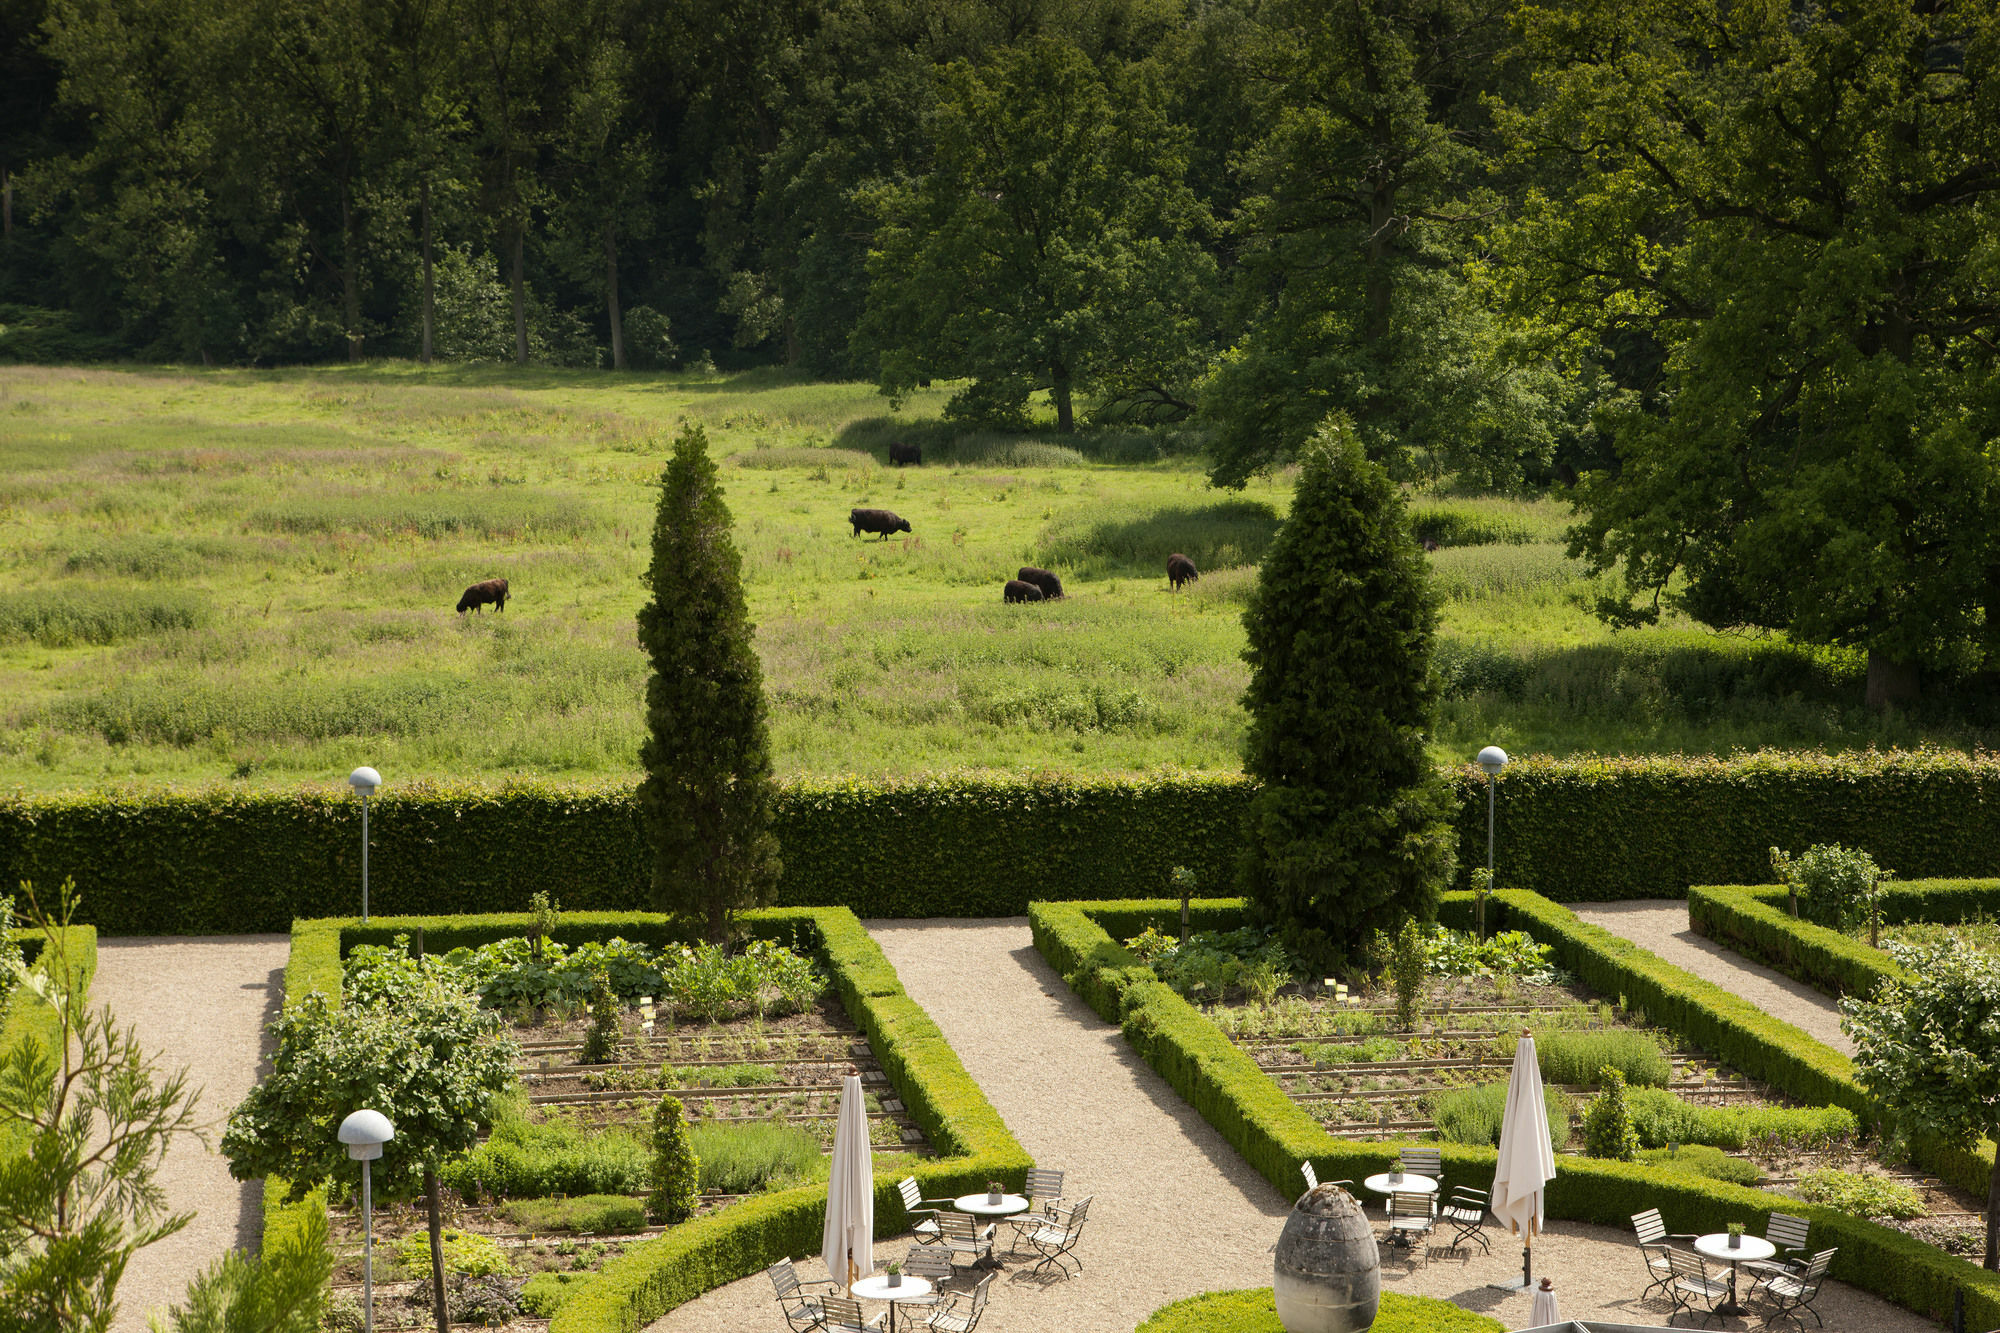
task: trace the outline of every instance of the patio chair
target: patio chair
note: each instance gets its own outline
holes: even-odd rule
[[[1788,1320],[1803,1330],[1803,1323],[1796,1312],[1803,1310],[1813,1315],[1817,1326],[1824,1326],[1813,1304],[1817,1300],[1827,1271],[1838,1250],[1830,1247],[1814,1255],[1796,1272],[1781,1271],[1760,1279],[1751,1293],[1753,1299],[1760,1299],[1770,1306],[1770,1314],[1765,1318],[1766,1326],[1778,1319]]]
[[[1697,1302],[1701,1304],[1704,1324],[1710,1318],[1721,1320],[1714,1307],[1727,1301],[1732,1289],[1728,1282],[1709,1278],[1704,1260],[1699,1254],[1670,1248],[1666,1253],[1673,1275],[1664,1289],[1674,1305],[1674,1312],[1668,1316],[1669,1321],[1683,1311],[1695,1313]]]
[[[881,1324],[883,1317],[880,1313],[870,1318],[864,1319],[859,1301],[851,1297],[831,1295],[821,1298],[826,1312],[823,1328],[830,1333],[866,1333]]]
[[[1765,1238],[1775,1246],[1777,1252],[1773,1259],[1744,1262],[1739,1266],[1754,1273],[1759,1278],[1785,1273],[1795,1275],[1805,1267],[1807,1240],[1810,1224],[1808,1219],[1780,1212],[1772,1212],[1767,1223]]]
[[[1035,1218],[1051,1215],[1053,1210],[1062,1203],[1064,1173],[1061,1169],[1032,1167],[1026,1173],[1025,1192],[1030,1201],[1030,1206],[1026,1213],[1004,1220],[1014,1229],[1008,1252],[1010,1255],[1018,1253],[1022,1229],[1037,1224]]]
[[[903,1262],[904,1272],[910,1276],[923,1278],[933,1283],[933,1292],[930,1296],[917,1298],[902,1298],[901,1305],[910,1308],[919,1308],[934,1305],[941,1299],[943,1285],[953,1277],[955,1271],[951,1251],[938,1244],[926,1245],[921,1244],[911,1247]]]
[[[1442,1194],[1442,1172],[1441,1149],[1406,1149],[1399,1154],[1398,1170],[1423,1175],[1438,1183]]]
[[[1389,1197],[1389,1241],[1406,1249],[1413,1248],[1416,1240],[1428,1235],[1435,1225],[1437,1220],[1433,1205],[1433,1196],[1427,1193],[1397,1192]]]
[[[949,1333],[971,1333],[977,1327],[987,1303],[993,1274],[984,1276],[970,1293],[949,1293],[946,1299],[938,1303],[925,1321],[925,1327]]]
[[[786,1257],[768,1267],[767,1273],[774,1286],[777,1298],[790,1328],[798,1333],[820,1326],[824,1320],[824,1294],[810,1293],[807,1288],[824,1287],[830,1291],[838,1285],[830,1280],[803,1282],[798,1278],[792,1261]]]
[[[975,1262],[982,1259],[990,1259],[993,1247],[995,1227],[992,1223],[982,1224],[970,1214],[953,1211],[940,1211],[936,1217],[940,1232],[940,1243],[954,1256],[971,1255]]]
[[[1669,1234],[1657,1209],[1647,1209],[1632,1216],[1637,1245],[1647,1266],[1650,1282],[1641,1295],[1642,1300],[1656,1288],[1665,1289],[1673,1279],[1673,1272],[1668,1255],[1673,1248],[1670,1242],[1677,1241],[1692,1242],[1696,1237],[1692,1234]]]
[[[954,1201],[938,1199],[928,1200],[920,1198],[920,1190],[914,1177],[905,1177],[898,1185],[904,1209],[912,1218],[911,1230],[921,1245],[937,1244],[939,1232],[935,1218],[942,1205],[948,1205]]]
[[[1483,1233],[1490,1199],[1488,1192],[1460,1185],[1454,1188],[1450,1199],[1439,1212],[1440,1220],[1453,1226],[1453,1234],[1449,1248],[1456,1250],[1467,1240],[1476,1240],[1485,1252],[1490,1253],[1490,1245]]]
[[[1086,1223],[1089,1207],[1094,1196],[1089,1196],[1050,1216],[1040,1219],[1040,1225],[1022,1234],[1043,1257],[1033,1270],[1039,1274],[1053,1263],[1066,1277],[1072,1275],[1067,1265],[1070,1260],[1076,1262],[1076,1271],[1081,1273],[1083,1264],[1073,1250]]]

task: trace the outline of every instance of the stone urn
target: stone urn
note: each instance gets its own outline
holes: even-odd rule
[[[1355,1333],[1372,1327],[1378,1310],[1381,1289],[1378,1244],[1360,1205],[1340,1186],[1323,1183],[1300,1197],[1287,1220],[1275,1249],[1274,1290],[1277,1312],[1287,1333]]]

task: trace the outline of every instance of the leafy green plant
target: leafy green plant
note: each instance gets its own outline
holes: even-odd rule
[[[1797,892],[1804,915],[1816,922],[1842,932],[1869,918],[1877,905],[1882,881],[1894,873],[1880,869],[1866,852],[1833,844],[1813,844],[1795,858],[1775,846],[1769,849],[1771,865],[1778,878]]]
[[[1586,1110],[1583,1123],[1586,1153],[1590,1156],[1630,1162],[1636,1157],[1640,1145],[1626,1101],[1626,1082],[1621,1070],[1607,1066],[1598,1071],[1597,1081],[1602,1089]]]
[[[699,1161],[700,1189],[706,1193],[744,1194],[814,1180],[824,1173],[826,1163],[817,1138],[799,1126],[780,1123],[726,1124],[706,1121],[691,1128],[690,1147]]]
[[[516,1270],[503,1249],[489,1236],[447,1227],[441,1234],[441,1251],[447,1280],[486,1276],[513,1276]],[[390,1250],[398,1265],[406,1272],[415,1275],[426,1273],[431,1266],[430,1238],[426,1232],[412,1232],[394,1243]]]
[[[1407,1046],[1403,1042],[1392,1038],[1378,1037],[1352,1043],[1306,1043],[1295,1048],[1303,1058],[1316,1063],[1376,1063],[1402,1059]]]
[[[1857,1137],[1860,1127],[1857,1117],[1845,1107],[1709,1106],[1692,1103],[1663,1088],[1630,1088],[1627,1099],[1634,1127],[1644,1145],[1652,1149],[1672,1144],[1703,1144],[1738,1152],[1758,1142],[1790,1149],[1820,1150]]]
[[[328,1311],[327,1286],[335,1264],[328,1243],[328,1225],[324,1209],[309,1209],[296,1228],[257,1255],[231,1249],[189,1283],[186,1300],[151,1323],[155,1333],[327,1333],[321,1321]],[[362,1328],[361,1311],[355,1309],[353,1328]]]
[[[1924,1216],[1926,1211],[1919,1194],[1909,1185],[1882,1177],[1844,1171],[1832,1168],[1820,1168],[1801,1173],[1795,1189],[1800,1197],[1808,1202],[1823,1204],[1854,1216],[1867,1218],[1884,1217],[1906,1220]]]
[[[440,1180],[474,1203],[484,1197],[527,1198],[561,1194],[631,1194],[647,1189],[648,1156],[645,1144],[629,1131],[615,1128],[590,1131],[559,1115],[541,1123],[529,1123],[519,1101],[503,1102],[488,1140],[469,1153],[445,1164]]]
[[[1394,939],[1388,969],[1390,982],[1395,994],[1397,1026],[1404,1031],[1414,1030],[1428,978],[1428,950],[1423,926],[1413,917],[1405,920]]]
[[[1635,1160],[1665,1169],[1681,1171],[1744,1186],[1755,1186],[1761,1182],[1763,1175],[1754,1162],[1730,1156],[1717,1148],[1701,1144],[1685,1143],[1675,1147],[1645,1148],[1639,1151]]]
[[[1193,931],[1185,944],[1150,925],[1126,942],[1128,948],[1149,964],[1162,981],[1183,995],[1217,1001],[1233,991],[1242,990],[1258,1003],[1266,1002],[1293,977],[1294,961],[1270,930],[1252,925],[1228,931]]]
[[[504,1215],[522,1229],[531,1232],[566,1232],[596,1234],[636,1233],[644,1230],[646,1223],[644,1203],[627,1195],[589,1194],[573,1197],[510,1200],[502,1209]]]
[[[579,1062],[585,1064],[604,1064],[614,1059],[621,1035],[619,1002],[611,987],[607,973],[600,969],[594,975],[593,991],[589,1003],[590,1023],[585,1035]]]
[[[650,1193],[647,1200],[648,1214],[668,1224],[680,1223],[692,1216],[697,1200],[699,1180],[699,1160],[691,1145],[683,1104],[674,1097],[662,1097],[656,1109],[651,1145]]]
[[[1423,1103],[1434,1121],[1439,1139],[1448,1142],[1490,1147],[1498,1145],[1507,1099],[1507,1083],[1502,1081],[1428,1094]],[[1544,1097],[1552,1148],[1559,1153],[1568,1147],[1571,1139],[1572,1099],[1557,1088],[1544,1087]]]
[[[1582,1030],[1556,1028],[1539,1030],[1534,1033],[1539,1068],[1544,1080],[1568,1085],[1595,1084],[1599,1070],[1608,1066],[1618,1070],[1626,1083],[1662,1088],[1672,1081],[1672,1066],[1658,1039],[1650,1033],[1626,1029]],[[1505,1037],[1498,1039],[1499,1054],[1511,1056],[1513,1040]]]
[[[519,1296],[521,1311],[532,1316],[553,1319],[574,1289],[592,1275],[586,1273],[553,1271],[546,1271],[533,1275],[524,1283]]]

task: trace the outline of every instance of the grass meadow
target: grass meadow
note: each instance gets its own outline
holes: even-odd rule
[[[937,419],[943,391],[920,395],[896,413],[867,385],[802,383],[772,371],[702,378],[474,367],[374,366],[280,371],[0,368],[0,782],[42,789],[113,781],[334,779],[364,761],[390,775],[627,774],[636,764],[644,665],[633,635],[660,468],[680,421],[704,422],[723,471],[763,659],[778,763],[784,773],[908,774],[951,768],[1236,769],[1244,727],[1241,611],[1290,497],[1282,472],[1233,493],[1208,488],[1196,437],[1188,433],[1089,433],[1069,440],[958,433]],[[1615,635],[1587,614],[1597,590],[1562,553],[1566,511],[1557,501],[1413,495],[1417,529],[1446,543],[1431,559],[1444,604],[1442,759],[1495,741],[1518,753],[1989,742],[1991,733],[1966,718],[1871,717],[1859,708],[1862,666],[1854,656],[1712,635],[1684,623]],[[1000,584],[1025,562],[1057,569],[1071,595],[1048,605],[1003,606]],[[895,508],[915,529],[891,542],[851,537],[845,514],[856,504]],[[513,591],[505,613],[454,614],[463,586],[505,576]],[[1181,596],[1167,590],[1163,560],[1176,549],[1194,557],[1205,577]],[[890,439],[922,441],[926,467],[886,467]]]

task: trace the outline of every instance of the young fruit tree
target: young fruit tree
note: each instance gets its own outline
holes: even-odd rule
[[[1305,447],[1291,513],[1262,563],[1258,585],[1244,614],[1251,679],[1243,699],[1250,717],[1244,767],[1261,786],[1250,807],[1237,882],[1259,916],[1279,926],[1293,951],[1315,962],[1352,955],[1378,930],[1393,932],[1405,917],[1430,918],[1455,862],[1448,791],[1426,752],[1437,694],[1430,658],[1438,613],[1422,553],[1410,532],[1396,487],[1343,420],[1333,417]]]
[[[1987,953],[1940,944],[1889,947],[1905,972],[1882,982],[1872,1000],[1842,999],[1842,1028],[1856,1044],[1855,1066],[1863,1085],[1884,1105],[1893,1109],[1899,1130],[1932,1134],[1954,1145],[1971,1146],[1982,1136],[2000,1137],[2000,964]],[[2000,1272],[2000,1162],[1996,1162],[1988,1181],[1985,1268]]]
[[[29,923],[49,931],[47,945],[31,969],[10,958],[16,986],[10,1004],[40,1007],[46,1018],[0,1057],[0,1329],[103,1333],[117,1316],[117,1287],[134,1253],[185,1228],[194,1213],[170,1213],[156,1175],[167,1149],[178,1134],[196,1134],[198,1092],[188,1088],[185,1069],[165,1075],[142,1049],[135,1028],[118,1026],[108,1007],[90,1008],[83,960],[73,951],[70,926],[79,898],[65,881],[56,918],[46,918],[27,885]]]
[[[234,1178],[246,1180],[276,1175],[288,1182],[290,1199],[322,1185],[358,1185],[358,1170],[335,1135],[342,1120],[354,1110],[372,1109],[389,1118],[395,1133],[372,1168],[375,1189],[386,1194],[414,1194],[420,1186],[428,1201],[434,1312],[439,1333],[448,1333],[438,1172],[445,1161],[472,1149],[490,1123],[493,1100],[513,1086],[517,1047],[499,1015],[480,1008],[475,997],[429,969],[415,965],[389,985],[377,987],[373,1001],[342,1007],[339,1000],[316,990],[289,1005],[270,1028],[278,1044],[271,1072],[231,1114],[221,1147]]]
[[[726,944],[735,911],[768,901],[781,871],[777,843],[771,832],[775,801],[761,674],[741,580],[741,558],[730,537],[731,520],[701,425],[689,425],[680,434],[662,479],[647,586],[652,596],[637,614],[640,643],[652,663],[646,694],[648,735],[641,747],[639,805],[654,852],[653,898],[661,909],[697,921],[710,943]]]

